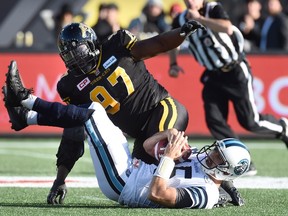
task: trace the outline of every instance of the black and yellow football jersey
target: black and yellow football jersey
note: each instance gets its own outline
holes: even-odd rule
[[[89,103],[92,101],[99,102],[105,109],[113,123],[130,136],[136,138],[138,145],[142,145],[144,140],[160,130],[164,130],[179,125],[178,129],[182,130],[186,129],[188,118],[186,109],[179,103],[170,97],[166,89],[155,80],[153,76],[149,73],[143,61],[135,61],[130,51],[137,39],[128,31],[124,30],[120,30],[102,44],[99,59],[96,70],[87,75],[76,76],[68,73],[62,77],[57,86],[57,89],[64,102],[77,105]],[[143,156],[143,149],[139,149],[142,153]]]

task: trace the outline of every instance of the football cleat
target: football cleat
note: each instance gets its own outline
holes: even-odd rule
[[[8,121],[12,124],[11,128],[16,131],[19,131],[23,129],[28,126],[27,123],[27,117],[29,109],[22,106],[17,107],[13,107],[8,104],[7,103],[9,97],[6,86],[3,86],[2,88],[2,92],[4,96],[5,106],[7,110],[8,114],[10,120]]]
[[[2,88],[2,92],[4,96],[4,99],[3,100],[6,107],[9,106],[11,107],[16,106],[20,106],[22,105],[17,102],[18,101],[17,97],[14,93],[11,88],[7,88],[7,87],[5,84]]]
[[[280,120],[280,124],[282,125],[283,129],[283,130],[279,137],[286,145],[287,149],[288,147],[288,119],[283,117]]]
[[[8,68],[8,71],[6,75],[6,84],[7,88],[6,93],[7,96],[5,100],[5,104],[8,106],[12,106],[16,107],[21,106],[21,101],[27,99],[30,94],[31,94],[32,90],[30,89],[26,89],[23,85],[22,81],[20,77],[16,61],[12,60]]]
[[[243,198],[241,197],[240,193],[234,186],[232,181],[223,181],[221,184],[222,189],[224,189],[224,190],[231,198],[232,199],[228,202],[236,206],[243,206],[245,202]]]

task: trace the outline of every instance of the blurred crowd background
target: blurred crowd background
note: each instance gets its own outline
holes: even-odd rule
[[[52,1],[48,0],[11,0],[9,1],[2,1],[0,11],[0,52],[57,52],[56,40],[59,32],[64,25],[74,21],[79,22],[83,22],[92,27],[96,32],[100,40],[119,29],[128,29],[142,39],[146,38],[170,29],[171,22],[175,15],[185,9],[184,0],[93,0],[79,0],[75,1],[63,0]],[[271,25],[271,18],[276,16],[286,21],[272,30],[274,35],[282,34],[287,35],[287,42],[288,40],[288,0],[220,0],[230,17],[233,24],[241,30],[245,39],[245,51],[250,53],[269,52],[279,52],[284,53],[288,51],[288,41],[286,44],[273,44],[269,47],[261,47],[261,41]],[[279,42],[276,37],[272,40]],[[185,52],[185,48],[181,51]]]

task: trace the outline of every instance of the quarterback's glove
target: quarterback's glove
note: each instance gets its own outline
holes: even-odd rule
[[[67,189],[65,183],[60,185],[59,186],[55,180],[54,183],[47,197],[47,203],[50,204],[54,205],[59,204],[63,204],[67,193]]]
[[[202,24],[197,21],[193,20],[191,20],[182,25],[180,33],[180,35],[184,37],[189,35],[193,33],[198,29],[199,29],[199,28],[204,30],[205,29],[206,29]]]
[[[226,206],[229,201],[229,197],[225,196],[221,196],[221,194],[218,199],[218,201],[214,206],[214,208],[217,208],[226,207]]]
[[[243,206],[245,203],[244,199],[241,196],[238,190],[234,187],[232,188],[228,191],[227,191],[231,197],[232,200],[229,202],[236,206]]]
[[[230,196],[231,200],[229,200],[229,204],[230,203],[236,206],[243,206],[245,203],[244,199],[242,198],[240,193],[233,184],[233,182],[231,181],[223,181],[221,184],[220,190],[221,188]]]

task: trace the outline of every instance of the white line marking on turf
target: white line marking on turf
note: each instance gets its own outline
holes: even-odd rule
[[[236,188],[262,189],[288,189],[288,177],[267,177],[255,176],[253,177],[245,177],[234,180],[234,184]],[[0,176],[0,187],[46,187],[50,188],[55,178],[56,177],[34,177],[18,176],[12,177],[14,176]],[[95,177],[68,177],[65,184],[69,187],[88,188],[94,188],[98,187],[98,183]]]
[[[252,177],[245,177],[234,180],[234,184],[236,188],[241,188],[260,189],[288,189],[288,177],[267,177],[256,176]]]

